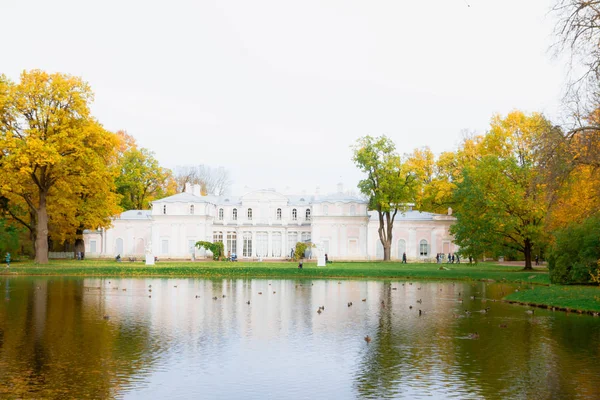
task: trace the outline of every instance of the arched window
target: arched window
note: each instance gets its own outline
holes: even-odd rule
[[[190,215],[193,215],[194,213],[194,205],[192,205],[194,204],[190,205],[189,211]]]
[[[428,244],[426,240],[424,239],[420,240],[419,249],[420,256],[428,256]]]
[[[163,214],[165,214],[166,216],[167,212],[167,207],[165,204],[163,207]]]
[[[224,212],[223,208],[220,208],[218,212],[218,218],[219,220],[223,220],[224,218]]]
[[[237,210],[235,207],[232,211],[232,220],[237,220]]]
[[[250,208],[248,208],[247,214],[248,220],[252,220],[252,209]]]
[[[406,251],[406,241],[403,239],[399,239],[397,244],[398,254],[397,258],[401,260],[403,255]]]
[[[297,210],[294,208],[292,211],[292,220],[297,220]]]
[[[355,205],[351,205],[350,208],[350,215],[353,216],[356,214],[356,207]]]
[[[305,214],[305,218],[308,222],[311,218],[311,211],[310,209],[306,209]]]
[[[278,208],[276,211],[276,218],[277,220],[281,220],[282,215],[282,211],[281,208]]]
[[[323,213],[324,215],[328,215],[328,207],[329,206],[325,205],[323,207]]]

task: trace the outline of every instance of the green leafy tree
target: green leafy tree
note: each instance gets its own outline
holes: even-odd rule
[[[137,209],[135,210],[149,209],[152,201],[158,198],[165,197],[176,193],[176,184],[173,178],[170,170],[161,167],[151,151],[144,148],[138,148],[135,144],[123,151],[118,162],[119,164],[119,174],[115,180],[117,193],[122,195],[120,205],[123,209],[128,210]]]
[[[7,219],[0,217],[0,256],[3,257],[6,252],[14,253],[19,247],[19,228],[15,224],[11,224]]]
[[[461,248],[461,252],[466,255],[478,255],[485,251],[499,252],[505,249],[510,249],[523,253],[525,260],[525,269],[532,269],[532,250],[547,239],[544,230],[544,219],[547,213],[547,198],[541,178],[539,154],[536,146],[541,136],[553,128],[549,122],[539,114],[526,115],[516,110],[503,119],[498,116],[493,119],[490,131],[477,141],[476,156],[464,165],[460,179],[453,194],[457,221],[451,228],[456,242]]]
[[[565,228],[555,232],[555,242],[550,254],[548,261],[551,282],[556,283],[586,283],[591,282],[600,277],[600,271],[599,267],[600,259],[600,214],[596,214],[582,222],[575,222]]]
[[[407,165],[403,164],[401,157],[397,154],[394,142],[384,135],[376,138],[369,136],[358,139],[353,148],[353,161],[362,172],[366,173],[367,177],[359,182],[358,189],[369,198],[369,209],[377,211],[379,223],[378,234],[384,250],[384,260],[390,260],[394,219],[397,213],[405,208],[407,203],[414,201],[416,186],[416,174]]]

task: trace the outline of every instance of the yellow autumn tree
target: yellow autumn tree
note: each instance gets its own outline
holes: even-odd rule
[[[89,85],[77,77],[59,73],[50,74],[39,70],[23,71],[17,84],[4,77],[0,77],[0,187],[0,195],[26,205],[28,218],[23,218],[22,223],[28,225],[35,243],[35,260],[39,263],[48,263],[48,238],[51,225],[58,237],[65,238],[85,228],[110,225],[109,217],[119,210],[116,205],[117,197],[113,192],[114,172],[110,170],[110,160],[118,141],[115,135],[103,129],[90,113],[90,105],[93,95]]]

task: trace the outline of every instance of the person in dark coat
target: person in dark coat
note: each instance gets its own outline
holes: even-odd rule
[[[402,256],[402,263],[406,263],[405,264],[407,263],[407,259],[405,251]]]

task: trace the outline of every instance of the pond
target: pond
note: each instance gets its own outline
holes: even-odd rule
[[[1,277],[0,288],[0,397],[31,398],[114,398],[134,399],[161,398],[269,399],[274,398],[314,399],[381,398],[600,398],[600,318],[538,309],[531,315],[526,307],[495,301],[516,287],[498,283],[320,280],[303,281],[248,279],[205,280],[201,279],[128,279]]]

